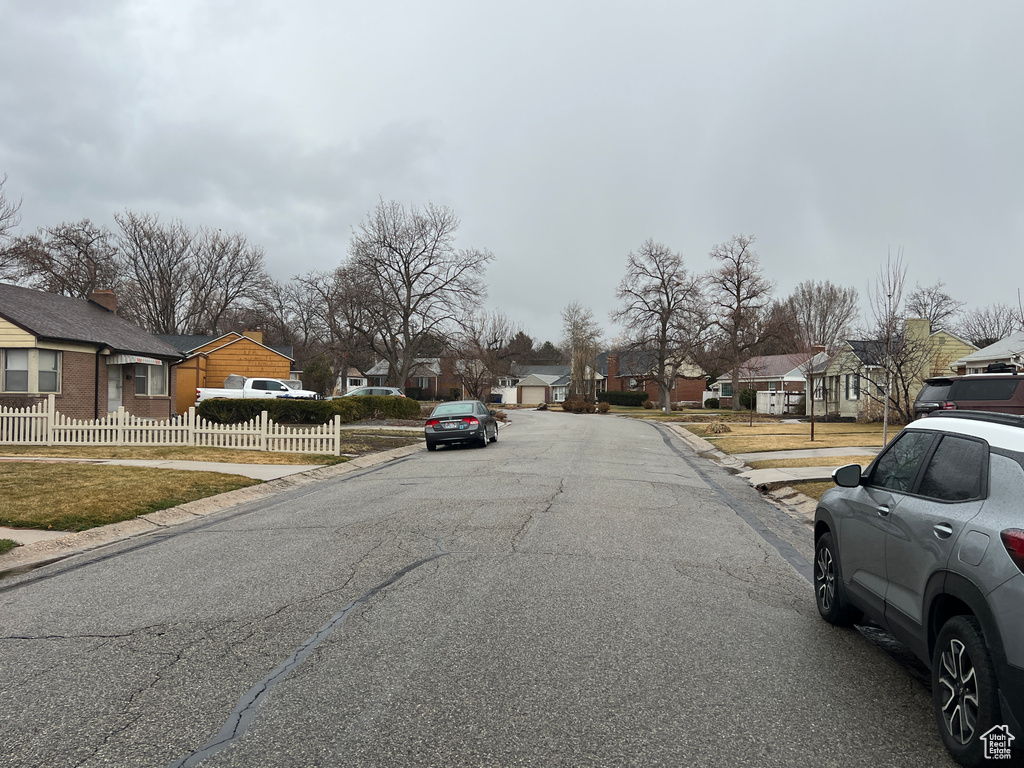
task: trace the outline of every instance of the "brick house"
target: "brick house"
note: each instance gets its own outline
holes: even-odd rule
[[[806,377],[809,367],[826,362],[827,358],[818,346],[813,362],[807,352],[778,355],[752,357],[741,365],[739,371],[739,381],[741,389],[752,389],[758,392],[779,393],[786,404],[783,412],[794,412],[798,401],[806,395]],[[731,382],[732,372],[728,371],[722,374],[711,388],[719,399],[721,408],[731,408],[734,395]]]
[[[177,380],[172,366],[183,357],[177,349],[117,315],[117,300],[113,291],[96,291],[88,301],[0,283],[0,404],[9,407],[28,407],[54,395],[57,409],[66,416],[82,419],[96,419],[122,406],[133,415],[165,419],[172,414]]]
[[[603,353],[598,356],[597,366],[599,371],[606,379],[604,390],[613,391],[646,391],[652,403],[659,403],[659,388],[654,376],[657,365],[657,353],[642,350],[616,353]],[[679,371],[670,394],[670,402],[701,405],[704,391],[707,387],[707,375],[697,366],[690,364],[684,364]]]
[[[176,412],[183,413],[196,402],[196,387],[223,387],[228,376],[234,375],[283,379],[289,379],[294,361],[291,346],[275,346],[263,345],[263,331],[247,330],[241,333],[233,332],[217,335],[158,335],[160,339],[176,348],[186,358],[175,366],[178,383],[175,405]]]

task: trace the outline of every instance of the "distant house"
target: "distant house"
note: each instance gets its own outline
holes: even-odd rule
[[[815,375],[815,413],[842,418],[873,419],[881,418],[885,387],[885,360],[887,353],[885,341],[875,340],[847,340],[841,350]],[[904,373],[907,380],[909,402],[900,404],[908,413],[926,378],[950,374],[952,363],[977,350],[975,346],[951,332],[941,329],[932,330],[927,318],[912,318],[905,321],[903,333],[919,346],[921,352]]]
[[[350,366],[345,373],[339,373],[337,377],[334,389],[336,394],[343,394],[349,390],[361,387],[367,386],[368,381],[365,375],[356,368]]]
[[[1019,331],[1003,339],[960,358],[954,361],[951,365],[952,372],[959,374],[985,373],[989,365],[996,364],[1003,364],[1017,370],[1024,370],[1024,331]]]
[[[262,331],[247,330],[242,333],[232,332],[216,335],[160,335],[159,338],[177,349],[186,358],[176,366],[178,382],[175,411],[182,414],[195,404],[197,387],[223,387],[227,377],[233,375],[285,379],[292,378],[291,370],[293,362],[291,346],[264,346]]]
[[[112,291],[95,291],[87,301],[0,283],[0,405],[25,408],[54,394],[57,410],[72,418],[95,419],[122,406],[136,416],[165,417],[172,415],[177,383],[174,366],[183,356],[176,348],[117,315],[117,297]]]
[[[452,390],[461,391],[461,382],[449,371],[443,371],[441,358],[415,358],[408,378],[400,386],[408,396],[422,400],[449,399],[452,395]],[[382,360],[365,372],[369,386],[386,386],[390,369],[389,362]]]
[[[751,357],[739,367],[740,388],[769,393],[768,397],[758,396],[757,410],[766,413],[804,413],[802,400],[805,396],[806,384],[806,375],[810,366],[824,363],[828,358],[821,352],[816,353],[816,360],[810,361],[812,353],[804,352],[779,355]],[[711,388],[723,408],[731,408],[735,394],[732,390],[732,371],[721,374]]]
[[[639,350],[616,353],[603,353],[598,356],[598,370],[607,380],[604,389],[611,391],[646,391],[652,402],[657,403],[660,397],[659,388],[655,376],[657,365],[657,353],[652,351]],[[705,372],[692,363],[684,363],[679,369],[669,396],[670,402],[694,404],[700,407],[707,385],[707,376]]]

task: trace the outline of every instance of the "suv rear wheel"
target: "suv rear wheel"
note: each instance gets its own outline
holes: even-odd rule
[[[839,571],[839,564],[832,533],[827,531],[816,540],[813,571],[815,595],[817,607],[822,618],[835,625],[850,625],[861,618],[863,614],[848,604],[843,589]]]
[[[997,696],[997,685],[991,658],[978,622],[973,616],[955,616],[945,623],[938,636],[932,662],[932,681],[933,703],[942,740],[950,754],[960,763],[967,766],[979,766],[987,763],[984,753],[984,744],[980,737],[999,723],[1000,713]]]

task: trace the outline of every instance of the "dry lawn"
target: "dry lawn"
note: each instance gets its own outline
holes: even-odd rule
[[[129,447],[85,446],[26,446],[0,445],[0,456],[70,458],[182,460],[249,464],[282,465],[318,464],[331,465],[346,461],[344,457],[320,454],[302,454],[216,448],[178,447],[153,447],[133,446]],[[423,438],[418,434],[374,431],[370,432],[347,431],[343,434],[342,453],[360,455],[378,452],[416,443]]]
[[[850,455],[846,456],[819,457],[790,459],[777,459],[747,462],[752,469],[762,469],[786,467],[838,467],[853,463],[866,467],[874,459],[874,455]]]
[[[730,424],[731,432],[723,436],[710,434],[704,425],[690,425],[686,427],[691,432],[706,439],[721,451],[729,454],[802,449],[869,446],[876,447],[882,444],[882,425],[870,424],[815,424],[815,441],[810,441],[810,424],[756,424],[752,427],[735,423]]]
[[[821,496],[829,489],[837,486],[830,480],[824,481],[809,481],[790,483],[788,485],[803,494],[816,500],[820,500]]]
[[[240,476],[209,472],[198,472],[131,467],[72,464],[46,464],[31,462],[2,462],[0,466],[0,498],[4,499],[0,513],[0,526],[76,531],[131,519],[141,515],[261,482]]]

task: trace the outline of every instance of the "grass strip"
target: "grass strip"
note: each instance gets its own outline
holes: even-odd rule
[[[62,464],[42,464],[30,462],[0,462],[0,496],[4,501],[0,516],[0,525],[48,530],[80,531],[103,525],[132,519],[141,515],[262,482],[241,476],[209,472],[198,472],[100,465]]]

